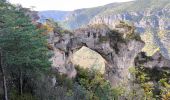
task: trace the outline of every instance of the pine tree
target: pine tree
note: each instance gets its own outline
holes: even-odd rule
[[[18,89],[21,96],[23,93],[23,77],[32,78],[34,77],[30,77],[30,74],[35,74],[42,71],[46,70],[50,65],[49,59],[48,56],[48,50],[46,46],[47,43],[46,38],[42,33],[42,31],[36,28],[36,26],[31,23],[31,18],[28,16],[23,8],[19,6],[18,7],[8,4],[3,4],[5,5],[1,5],[0,12],[0,23],[0,45],[2,57],[4,62],[3,62],[6,66],[5,70],[7,70],[6,72],[14,74],[16,76],[11,76],[11,78],[15,78],[19,79],[19,89]]]

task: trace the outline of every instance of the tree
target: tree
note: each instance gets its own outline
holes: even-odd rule
[[[7,85],[6,78],[4,70],[3,59],[3,54],[1,46],[0,48],[0,70],[2,74],[3,80],[3,88],[4,94],[3,92],[4,96],[4,100],[8,100],[8,96],[7,93],[8,95],[7,90]],[[4,13],[1,11],[5,9],[5,6],[6,0],[1,0],[0,3],[0,15],[1,15]],[[0,36],[2,34],[1,32],[2,26],[3,28],[4,21],[1,19],[0,20]],[[0,18],[2,18],[2,16],[0,16]]]
[[[0,45],[2,57],[0,58],[3,59],[5,65],[7,65],[5,69],[9,74],[13,74],[10,77],[11,79],[20,80],[16,83],[16,87],[18,87],[19,94],[22,95],[24,91],[23,90],[24,82],[25,82],[29,81],[25,79],[27,79],[31,80],[31,78],[35,79],[34,75],[38,73],[47,69],[50,65],[48,54],[48,50],[46,44],[47,46],[46,36],[42,34],[41,35],[42,31],[36,28],[36,26],[31,23],[31,18],[28,16],[23,8],[19,6],[14,6],[7,3],[4,3],[4,5],[1,4],[0,11],[1,12],[0,19]]]
[[[86,89],[89,95],[88,100],[90,99],[91,100],[114,100],[118,98],[118,91],[115,89],[113,89],[108,81],[104,79],[104,75],[99,72],[95,71],[96,70],[83,69],[79,67],[76,67],[77,71],[77,75],[75,80],[78,84]]]
[[[8,100],[7,89],[6,79],[4,71],[3,65],[2,61],[3,63],[2,57],[2,53],[0,49],[0,69],[2,74],[3,80],[3,84],[4,96],[4,100]]]

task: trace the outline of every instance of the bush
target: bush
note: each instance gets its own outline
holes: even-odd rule
[[[118,93],[116,93],[116,90],[111,87],[110,83],[106,80],[104,79],[104,75],[99,72],[92,70],[85,69],[81,69],[80,67],[75,68],[77,69],[77,75],[75,79],[75,80],[78,84],[86,89],[90,95],[89,99],[92,100],[109,100],[116,99],[118,97]]]

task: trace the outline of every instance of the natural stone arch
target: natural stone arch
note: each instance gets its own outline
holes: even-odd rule
[[[59,41],[54,43],[54,47],[59,50],[64,52],[64,53],[69,55],[64,57],[67,58],[63,61],[65,61],[64,67],[71,69],[68,67],[72,66],[72,58],[74,53],[78,51],[81,47],[85,46],[96,52],[102,56],[105,60],[105,75],[108,80],[114,85],[116,85],[121,81],[127,80],[127,78],[129,74],[128,70],[129,68],[130,67],[134,65],[134,59],[139,52],[140,52],[144,45],[144,43],[139,39],[134,37],[129,39],[123,36],[122,34],[127,34],[125,33],[120,33],[116,31],[111,30],[106,26],[101,26],[91,27],[90,25],[90,27],[79,29],[74,31],[72,35],[66,34],[62,35],[59,39],[63,41],[61,42]],[[95,38],[92,36],[88,36],[89,34],[86,33],[93,33],[91,35],[96,34]],[[73,72],[75,72],[75,69],[73,69]]]

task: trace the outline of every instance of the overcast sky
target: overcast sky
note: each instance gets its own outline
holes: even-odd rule
[[[104,5],[109,3],[118,2],[122,2],[133,1],[131,0],[7,0],[10,1],[12,3],[17,4],[19,3],[20,4],[24,7],[30,8],[31,6],[35,6],[35,9],[34,10],[42,11],[43,10],[60,10],[69,11],[82,8],[87,8],[99,6]]]

